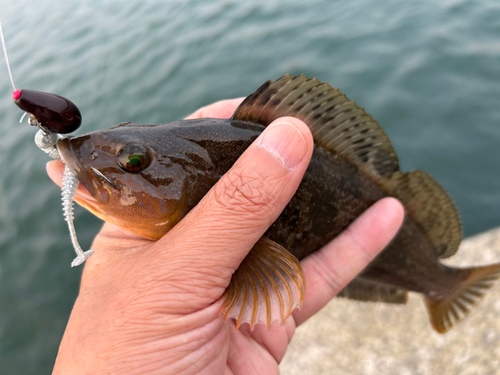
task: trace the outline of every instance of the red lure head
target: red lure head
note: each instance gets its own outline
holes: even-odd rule
[[[12,97],[15,100],[19,99],[19,98],[21,95],[21,90],[19,89],[17,89],[13,92]]]

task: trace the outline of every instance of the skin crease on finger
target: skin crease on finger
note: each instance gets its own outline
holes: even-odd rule
[[[306,143],[308,153],[293,171],[284,167],[281,159],[256,143],[240,159],[235,166],[237,173],[212,190],[198,206],[165,236],[157,242],[142,239],[119,227],[106,223],[94,242],[95,253],[84,269],[80,291],[63,338],[53,374],[200,374],[275,374],[296,327],[318,311],[372,259],[394,236],[402,221],[403,208],[395,199],[387,198],[378,202],[352,224],[350,228],[314,255],[302,260],[302,266],[308,283],[303,310],[295,310],[284,326],[274,323],[269,331],[262,325],[257,325],[252,332],[246,324],[237,330],[233,321],[224,322],[218,313],[220,304],[217,300],[225,289],[234,270],[245,255],[281,211],[295,191],[306,168],[312,147],[312,139],[306,125],[295,119],[286,119],[286,123],[298,128]],[[242,99],[217,102],[194,113],[194,117],[229,117]],[[60,185],[60,176],[53,164],[48,166],[49,176]],[[251,227],[241,225],[250,219]],[[252,186],[245,191],[240,184]]]

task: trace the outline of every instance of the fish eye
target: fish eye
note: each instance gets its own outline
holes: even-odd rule
[[[117,153],[117,161],[121,168],[127,172],[134,173],[139,173],[147,168],[151,164],[152,158],[150,150],[146,147],[142,145],[138,144],[129,144],[120,149]]]

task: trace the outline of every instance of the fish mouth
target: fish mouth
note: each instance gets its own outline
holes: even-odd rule
[[[71,143],[70,138],[63,138],[58,140],[56,146],[58,150],[60,156],[65,165],[70,171],[76,175],[79,181],[87,190],[90,195],[96,200],[100,200],[94,186],[92,178],[81,163],[76,156]]]

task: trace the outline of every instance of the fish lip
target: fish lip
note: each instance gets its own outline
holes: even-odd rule
[[[77,177],[79,181],[88,191],[93,198],[97,199],[95,190],[93,182],[91,177],[84,167],[78,159],[75,154],[71,141],[71,137],[66,137],[58,140],[56,146],[60,156],[66,167],[70,169]]]

